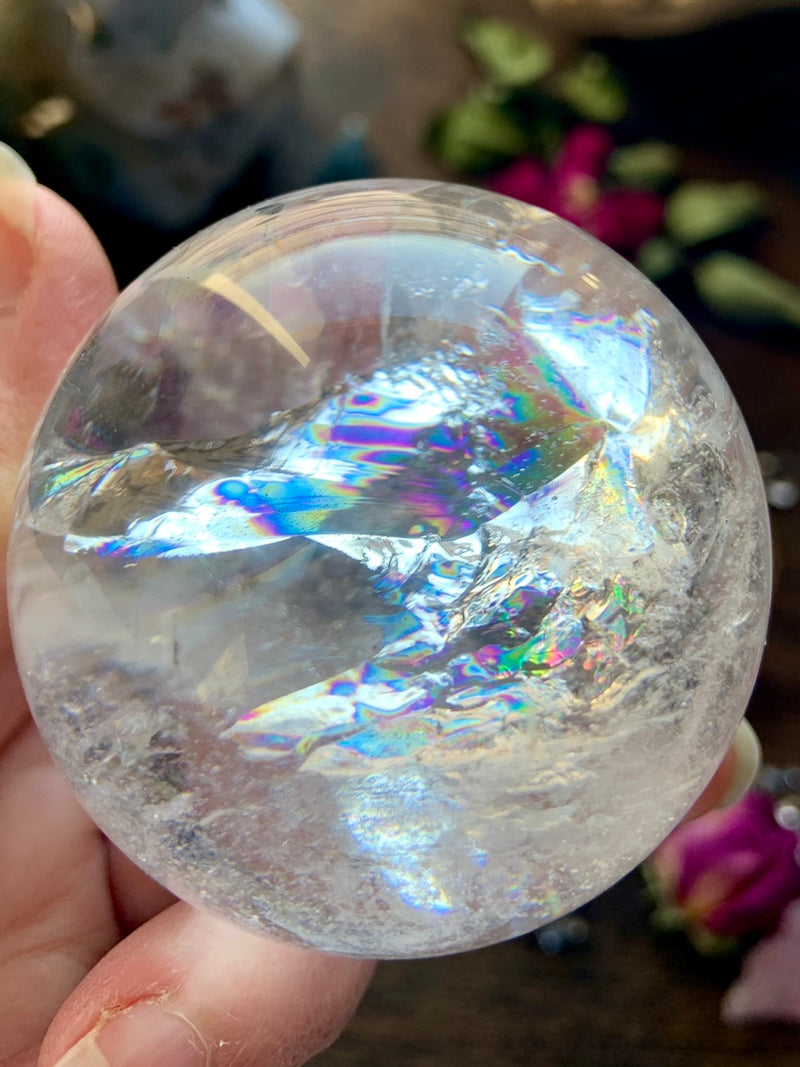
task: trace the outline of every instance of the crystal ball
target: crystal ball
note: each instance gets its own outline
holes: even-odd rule
[[[770,579],[768,524],[760,473],[740,412],[715,364],[685,320],[648,280],[597,241],[547,212],[476,189],[421,181],[372,181],[319,188],[260,204],[212,227],[173,251],[129,287],[77,352],[56,390],[28,454],[10,550],[10,593],[18,664],[39,728],[84,804],[108,837],[178,896],[244,926],[333,952],[384,957],[440,954],[475,947],[528,931],[574,908],[622,876],[656,845],[697,797],[729,745],[752,687],[765,635]]]

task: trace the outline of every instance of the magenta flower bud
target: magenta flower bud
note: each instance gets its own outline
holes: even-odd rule
[[[489,186],[494,191],[551,211],[585,230],[618,251],[632,256],[645,241],[659,234],[663,225],[664,199],[651,191],[624,188],[604,189],[602,183],[613,146],[611,135],[604,127],[584,125],[575,128],[565,137],[554,164],[549,168],[541,161],[530,156],[514,160],[490,179]]]
[[[609,131],[602,126],[592,125],[582,125],[576,127],[566,135],[557,156],[554,171],[565,176],[579,175],[599,179],[604,176],[614,143]]]
[[[680,919],[690,935],[702,941],[704,933],[724,938],[738,938],[748,934],[767,934],[776,928],[787,905],[800,896],[800,839],[795,832],[780,825],[774,817],[774,800],[767,794],[752,790],[737,804],[726,810],[711,812],[676,829],[650,858],[648,869],[663,910]]]
[[[545,207],[550,198],[551,182],[548,170],[544,163],[533,157],[525,156],[514,160],[488,182],[491,189],[499,194],[541,207]]]

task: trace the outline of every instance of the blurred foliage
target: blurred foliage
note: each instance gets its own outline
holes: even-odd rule
[[[640,141],[631,136],[643,111],[610,58],[596,50],[576,50],[560,62],[554,43],[545,35],[498,18],[469,19],[461,30],[461,41],[476,65],[482,80],[462,99],[436,117],[427,132],[430,147],[448,169],[460,175],[486,176],[492,185],[502,185],[503,169],[521,157],[533,157],[552,167],[569,131],[586,121],[607,128],[616,142],[606,172],[605,189],[648,189],[664,197],[664,231],[641,246],[636,255],[637,266],[654,281],[664,284],[680,280],[715,314],[733,322],[775,323],[800,328],[800,289],[737,252],[755,250],[754,240],[769,218],[769,202],[763,190],[755,182],[694,180],[682,174],[682,152],[677,145],[645,135]]]

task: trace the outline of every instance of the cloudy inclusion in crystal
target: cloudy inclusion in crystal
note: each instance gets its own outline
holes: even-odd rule
[[[655,845],[698,793],[728,745],[751,688],[764,635],[769,588],[768,540],[762,487],[750,442],[730,393],[700,342],[662,295],[617,256],[553,216],[479,191],[427,183],[370,182],[313,190],[253,208],[200,235],[164,259],[127,291],[73,360],[40,427],[21,494],[10,556],[15,645],[26,689],[44,737],[100,826],[144,867],[180,895],[245,925],[335,951],[388,957],[454,951],[528,930],[572,908],[619,877]]]

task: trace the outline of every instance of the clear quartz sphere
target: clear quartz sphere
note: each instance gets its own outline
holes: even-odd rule
[[[625,874],[664,836],[699,793],[729,745],[753,684],[765,635],[770,581],[768,526],[761,478],[745,425],[719,370],[685,320],[645,278],[607,248],[551,214],[475,189],[418,181],[373,181],[320,188],[264,203],[210,228],[168,255],[130,287],[83,345],[56,390],[31,448],[11,542],[10,585],[15,643],[22,678],[41,732],[89,811],[109,837],[177,895],[247,927],[352,956],[403,957],[467,949],[525,932],[577,906]]]

